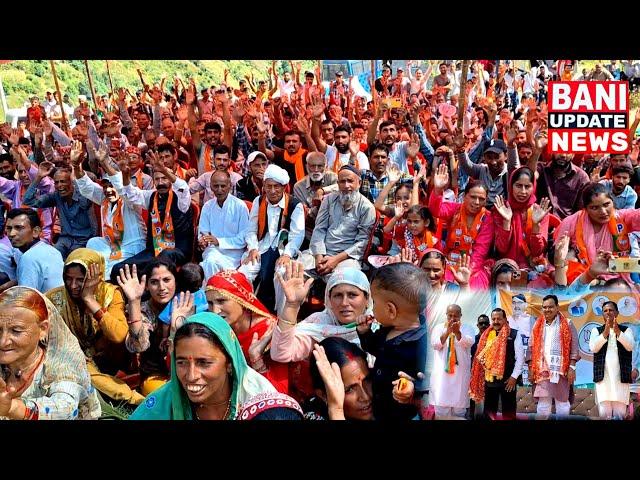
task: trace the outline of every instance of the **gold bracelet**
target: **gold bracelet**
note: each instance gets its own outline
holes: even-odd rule
[[[297,322],[293,322],[286,320],[281,317],[278,317],[278,321],[281,321],[286,324],[294,326],[298,323]]]

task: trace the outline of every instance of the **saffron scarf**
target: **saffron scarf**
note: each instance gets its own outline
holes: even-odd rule
[[[577,217],[575,231],[575,243],[578,250],[577,256],[578,260],[570,260],[568,263],[567,280],[571,282],[590,267],[592,263],[586,243],[584,239],[584,227],[587,222],[591,222],[585,209],[583,209]],[[608,224],[608,228],[613,240],[613,253],[622,256],[628,255],[630,250],[630,245],[627,226],[622,219],[618,220],[615,212],[610,217]],[[588,225],[591,227],[587,233],[592,233],[593,229],[592,225]]]
[[[420,237],[414,237],[407,227],[404,230],[404,240],[403,244],[400,244],[401,248],[406,246],[409,250],[411,252],[412,260],[420,262],[427,249],[435,247],[437,243],[437,240],[427,228]]]
[[[447,254],[451,262],[455,262],[464,254],[471,255],[473,249],[473,245],[481,227],[487,212],[486,208],[482,207],[480,211],[476,214],[470,229],[467,228],[466,215],[462,215],[465,210],[464,205],[461,205],[458,211],[453,217],[447,238],[446,247]]]
[[[511,329],[507,322],[500,330],[498,335],[493,328],[489,328],[484,331],[479,340],[476,354],[473,360],[471,372],[470,391],[469,389],[470,397],[477,402],[484,400],[485,390],[485,381],[503,380],[506,360],[506,351],[507,341],[511,333]]]
[[[445,372],[450,374],[454,374],[456,369],[456,365],[458,364],[455,347],[455,335],[456,334],[452,333],[448,336],[447,343],[446,357]]]
[[[268,222],[267,213],[268,199],[267,201],[266,195],[262,195],[260,198],[258,218],[258,239],[261,240],[265,236],[267,229]],[[280,223],[280,230],[283,229],[287,219],[290,198],[290,194],[284,193],[284,200],[285,204],[283,209],[280,215],[281,222]]]
[[[568,320],[562,313],[558,313],[559,325],[557,330],[549,330],[556,338],[552,339],[551,355],[560,358],[556,365],[548,365],[544,355],[544,332],[546,320],[543,316],[538,317],[533,327],[529,347],[531,350],[532,359],[529,368],[529,377],[532,383],[538,383],[545,380],[549,380],[556,384],[558,380],[558,375],[566,375],[569,367],[570,359],[571,333]]]
[[[68,295],[67,288],[63,285],[46,292],[46,296],[60,312],[62,318],[70,330],[77,339],[83,351],[90,356],[95,343],[95,338],[100,329],[99,323],[87,309],[83,309],[81,314],[78,304]],[[104,257],[92,249],[84,248],[78,248],[70,253],[64,264],[64,270],[73,265],[81,265],[87,273],[91,264],[97,264],[100,269],[100,274],[104,277],[105,267],[105,261]],[[117,287],[102,280],[95,289],[95,299],[102,308],[108,308],[114,299]]]
[[[157,256],[164,250],[170,248],[175,248],[175,240],[174,229],[170,211],[171,209],[174,193],[172,189],[169,189],[168,198],[166,204],[164,222],[161,221],[158,206],[158,198],[159,194],[156,190],[151,212],[150,211],[152,226],[152,235],[154,251],[155,256]]]
[[[111,203],[106,197],[101,204],[101,212],[103,236],[106,237],[111,249],[110,260],[116,260],[121,258],[122,256],[121,246],[124,232],[123,207],[123,200],[120,196],[116,202],[115,211],[112,218],[112,223],[110,224],[108,220],[108,215],[111,207]]]
[[[336,147],[336,157],[334,163],[333,161],[333,166],[332,170],[337,174],[342,166],[343,166],[340,160],[340,152],[338,152]],[[358,160],[357,159],[357,155],[355,161],[356,162],[351,162],[351,160],[346,164],[353,166],[357,169],[359,170],[360,169]]]
[[[233,384],[228,419],[234,419],[241,404],[245,402],[251,397],[260,393],[275,392],[275,388],[261,375],[249,367],[246,362],[236,335],[226,322],[220,316],[210,312],[202,312],[188,318],[185,323],[197,323],[203,325],[215,335],[230,358],[233,367],[232,376]],[[194,420],[193,408],[189,399],[176,374],[175,354],[171,356],[171,380],[157,390],[151,393],[129,418],[131,420]]]
[[[283,155],[285,160],[286,161],[291,164],[294,164],[295,167],[296,181],[302,180],[305,176],[304,164],[303,157],[307,150],[300,148],[295,154],[291,155],[285,150]]]

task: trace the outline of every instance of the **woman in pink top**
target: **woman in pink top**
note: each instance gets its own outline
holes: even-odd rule
[[[555,268],[568,268],[567,277],[569,284],[584,271],[589,268],[596,259],[598,250],[609,252],[618,257],[628,257],[630,253],[629,233],[640,230],[640,209],[630,209],[616,210],[610,193],[602,183],[591,183],[584,190],[582,196],[584,208],[563,220],[557,230],[555,238],[560,239],[566,234],[569,238],[574,251],[569,253],[566,263]],[[637,290],[637,286],[632,282],[628,273],[599,275],[601,279],[609,282],[609,285],[622,281]]]
[[[488,289],[492,262],[488,260],[490,250],[494,235],[494,226],[492,217],[485,208],[488,193],[487,188],[483,183],[470,180],[465,189],[465,195],[462,203],[444,201],[442,195],[449,182],[448,168],[442,163],[434,176],[434,188],[429,199],[429,208],[433,215],[448,225],[444,251],[448,265],[455,265],[463,254],[470,255],[471,259],[470,266],[472,272],[470,282],[471,289]],[[445,279],[450,282],[454,280],[452,272],[448,268]]]
[[[496,237],[496,250],[500,257],[515,260],[521,270],[529,270],[534,269],[541,273],[545,271],[548,264],[545,255],[548,231],[548,213],[551,208],[549,200],[545,197],[538,206],[535,195],[536,185],[534,173],[527,166],[519,168],[512,172],[508,184],[508,199],[505,203],[501,195],[497,197],[492,213]],[[553,287],[553,280],[549,279],[550,284],[541,286]]]

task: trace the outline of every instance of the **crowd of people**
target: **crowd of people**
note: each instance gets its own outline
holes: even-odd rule
[[[371,97],[357,96],[343,72],[324,80],[320,68],[302,73],[300,63],[283,70],[274,62],[265,79],[225,80],[209,87],[176,77],[172,85],[146,83],[134,96],[123,86],[91,103],[81,95],[76,106],[48,91],[44,102],[33,96],[23,125],[0,125],[0,419],[98,419],[105,401],[130,405],[131,419],[240,420],[257,419],[397,420],[462,418],[517,419],[516,391],[530,385],[540,417],[569,416],[579,355],[576,326],[560,311],[558,297],[601,291],[640,293],[638,272],[611,272],[608,261],[620,257],[640,258],[640,143],[636,134],[640,112],[631,113],[628,155],[573,155],[548,153],[547,81],[626,79],[634,89],[640,77],[639,64],[630,60],[578,71],[578,61],[533,61],[524,71],[509,61],[471,61],[464,80],[460,61],[428,62],[426,70],[383,65],[381,76],[371,80]],[[617,303],[603,304],[603,324],[590,332],[595,388],[601,418],[625,418],[640,364],[632,328],[617,323]],[[491,308],[478,318],[477,331],[463,317],[462,300],[481,291],[493,296]],[[540,318],[526,314],[525,290],[543,292]],[[512,316],[496,300],[499,290],[510,292]],[[437,319],[434,308],[445,301],[446,315]]]

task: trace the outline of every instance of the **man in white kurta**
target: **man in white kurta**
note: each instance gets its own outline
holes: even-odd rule
[[[84,172],[79,176],[80,172],[78,170],[76,183],[81,194],[88,199],[100,206],[102,222],[102,236],[89,239],[86,247],[94,250],[104,257],[106,262],[105,279],[110,278],[111,270],[114,265],[135,255],[145,249],[146,243],[146,226],[142,217],[142,208],[133,204],[127,199],[119,195],[123,190],[122,172],[113,172],[104,179],[102,185],[92,181]],[[118,208],[122,209],[121,213],[124,226],[120,245],[113,248],[106,230],[108,226],[113,226],[113,220]],[[121,197],[123,202],[118,202]]]
[[[595,383],[597,399],[600,417],[606,419],[624,419],[630,396],[630,383],[622,383],[621,370],[618,349],[621,347],[632,353],[635,342],[632,329],[627,327],[623,333],[617,322],[618,311],[615,302],[608,301],[603,306],[603,314],[605,325],[601,334],[598,327],[592,328],[588,346],[595,355],[606,345],[607,349],[605,354],[604,373],[603,379]]]
[[[429,401],[435,408],[436,419],[455,417],[464,418],[469,404],[469,388],[471,368],[471,348],[474,343],[474,335],[470,328],[461,324],[462,311],[460,306],[454,304],[448,306],[446,313],[447,318],[445,322],[434,327],[431,339],[431,344],[434,350],[433,364],[430,384]],[[452,337],[455,354],[455,363],[448,367],[454,351],[449,349]]]
[[[259,274],[265,284],[272,281],[275,292],[274,298],[263,299],[258,291],[258,297],[268,309],[275,309],[284,304],[284,299],[279,282],[275,278],[275,273],[279,267],[283,267],[297,255],[305,235],[305,220],[303,204],[285,192],[286,187],[289,183],[289,177],[288,172],[274,164],[270,164],[265,171],[263,182],[263,194],[266,198],[266,216],[260,212],[260,207],[262,196],[257,197],[253,202],[246,236],[247,252],[238,271],[244,274],[250,282],[254,281]],[[279,255],[274,265],[269,265],[270,256]],[[260,225],[263,225],[262,238],[259,238]],[[268,284],[265,290],[271,295]]]
[[[525,357],[527,353],[532,328],[536,318],[528,313],[528,305],[526,298],[523,294],[519,294],[512,296],[512,304],[513,316],[508,316],[507,319],[510,327],[518,331],[518,337],[523,348]],[[522,371],[522,380],[524,385],[529,385],[530,383],[528,377],[528,369],[525,364]]]
[[[199,244],[204,248],[202,265],[206,280],[221,270],[230,269],[234,270],[238,268],[246,246],[245,236],[249,225],[249,210],[245,202],[230,194],[231,184],[229,172],[217,169],[211,176],[211,190],[215,196],[204,204],[200,215],[199,226]]]

